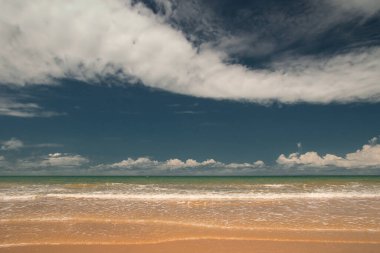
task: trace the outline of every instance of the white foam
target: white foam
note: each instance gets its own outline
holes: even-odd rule
[[[91,199],[101,199],[133,200],[186,200],[190,201],[203,200],[270,200],[293,199],[339,199],[362,198],[380,198],[380,194],[378,193],[341,192],[330,192],[322,193],[318,192],[304,193],[231,193],[225,192],[220,194],[216,193],[180,194],[171,193],[157,194],[140,194],[106,193],[84,193],[62,194],[47,194],[46,197],[59,198]]]
[[[335,199],[373,199],[380,198],[380,186],[376,185],[363,185],[360,188],[349,185],[324,185],[316,187],[312,186],[305,188],[298,185],[284,184],[254,184],[243,187],[232,185],[218,185],[214,187],[207,187],[195,185],[190,187],[186,185],[174,185],[140,184],[136,185],[121,183],[108,183],[92,188],[69,188],[56,185],[32,185],[27,187],[21,186],[10,187],[0,190],[0,201],[6,202],[17,201],[33,201],[43,199],[89,199],[112,200],[172,201],[229,201],[282,200],[300,199],[309,200],[318,199],[322,200]]]
[[[280,184],[261,184],[263,185],[259,185],[261,186],[269,188],[282,188],[290,185]]]
[[[2,195],[1,197],[0,195],[0,201],[20,201],[33,200],[37,198],[39,196],[35,195],[10,195],[6,196]]]
[[[380,198],[380,193],[362,192],[321,192],[299,193],[230,193],[226,192],[214,193],[146,193],[138,194],[124,193],[116,192],[118,193],[106,192],[102,193],[98,192],[94,193],[61,193],[33,195],[18,195],[0,196],[0,201],[25,201],[46,198],[50,198],[65,199],[69,198],[76,199],[88,199],[119,200],[136,200],[168,201],[172,200],[177,201],[189,201],[206,200],[210,201],[237,200],[245,201],[254,200],[278,200],[301,199],[348,199],[359,198],[363,199],[372,198]]]

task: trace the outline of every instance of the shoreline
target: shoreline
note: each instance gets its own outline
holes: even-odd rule
[[[81,243],[63,243],[57,244],[53,243],[45,244],[28,244],[12,245],[4,247],[0,246],[0,253],[38,252],[43,253],[55,252],[59,253],[68,252],[77,253],[81,252],[85,253],[110,252],[114,253],[129,252],[143,253],[152,252],[161,252],[172,253],[182,252],[186,253],[195,252],[221,253],[225,252],[238,251],[239,253],[252,252],[253,250],[257,253],[263,252],[294,253],[306,253],[304,252],[315,253],[319,252],[332,253],[344,252],[350,253],[359,252],[374,253],[379,251],[380,247],[380,242],[363,242],[341,241],[287,240],[265,239],[216,239],[212,238],[202,239],[190,239],[169,240],[160,242],[134,243],[125,244],[112,242],[105,244],[93,243],[89,244]]]
[[[193,237],[173,239],[166,239],[151,241],[122,242],[116,242],[112,241],[108,242],[42,242],[12,243],[0,244],[0,249],[5,248],[19,247],[50,246],[117,246],[121,246],[144,245],[155,245],[169,243],[181,242],[202,241],[227,241],[231,242],[235,241],[246,242],[267,242],[290,243],[313,243],[320,244],[318,243],[329,244],[369,244],[380,245],[380,241],[361,240],[335,240],[313,239],[314,238],[306,239],[302,238],[298,239],[292,238],[255,238],[233,237],[227,237],[207,236],[205,237]]]

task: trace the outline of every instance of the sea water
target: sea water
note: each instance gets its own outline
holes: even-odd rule
[[[340,177],[336,176],[316,177],[311,177],[0,177],[0,245],[74,243],[139,243],[194,238],[242,238],[263,239],[275,237],[279,240],[297,239],[302,240],[311,232],[317,240],[344,240],[380,242],[380,177]]]

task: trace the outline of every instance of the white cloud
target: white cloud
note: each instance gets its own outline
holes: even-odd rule
[[[258,167],[262,167],[266,165],[265,164],[262,160],[256,160],[258,161],[254,162],[254,165]]]
[[[86,174],[88,165],[90,162],[90,160],[80,155],[63,153],[53,153],[48,155],[40,156],[35,155],[23,158],[12,159],[11,157],[7,159],[0,155],[0,175],[85,175],[90,175],[92,173]]]
[[[89,162],[89,160],[88,159],[84,157],[79,155],[75,155],[59,153],[54,153],[50,154],[39,162],[39,166],[46,167],[75,167],[80,166]]]
[[[10,140],[2,142],[1,150],[17,150],[24,147],[24,143],[22,141],[15,138],[11,138]]]
[[[222,164],[217,162],[213,159],[209,159],[201,162],[199,162],[193,159],[187,159],[186,161],[182,161],[178,159],[170,159],[168,160],[162,164],[164,168],[176,169],[181,168],[187,168],[205,166],[212,166],[218,164]]]
[[[135,160],[131,158],[129,158],[120,162],[110,165],[110,167],[131,168],[134,167],[149,167],[156,166],[160,163],[157,161],[155,161],[150,159],[146,157],[140,157]]]
[[[259,160],[253,163],[223,163],[213,159],[209,159],[199,162],[193,159],[182,160],[175,158],[164,161],[158,161],[145,157],[141,157],[136,159],[129,158],[117,163],[106,165],[103,164],[96,166],[96,170],[105,172],[108,170],[117,169],[117,173],[125,173],[140,174],[138,173],[153,174],[180,173],[197,175],[214,174],[231,174],[245,172],[260,169],[265,167],[264,162]]]
[[[332,154],[328,154],[321,156],[316,152],[312,151],[301,154],[297,153],[293,153],[287,156],[282,154],[278,157],[277,162],[278,164],[286,166],[296,166],[319,167],[338,167],[350,169],[361,168],[380,168],[380,144],[376,144],[377,140],[371,139],[369,144],[363,145],[362,148],[354,152],[346,154],[344,157],[342,157]]]
[[[224,163],[211,159],[204,160],[199,162],[193,159],[182,160],[174,158],[163,161],[154,160],[147,157],[141,157],[134,159],[130,158],[116,163],[108,164],[101,164],[95,165],[91,164],[89,159],[78,154],[58,153],[52,153],[44,156],[32,156],[12,161],[7,161],[4,156],[0,156],[0,164],[3,166],[0,171],[0,174],[8,174],[13,175],[18,174],[23,175],[27,175],[31,174],[36,175],[50,175],[107,175],[249,175],[256,172],[265,172],[266,166],[264,162],[260,160],[252,163]]]
[[[18,157],[16,158],[0,156],[0,175],[77,175],[81,175],[85,174],[89,165],[90,161],[88,158],[82,156],[77,154],[59,153],[53,153],[46,155],[32,155],[24,157]]]
[[[369,142],[370,145],[375,145],[378,141],[378,137],[374,137],[370,139]]]
[[[48,169],[55,168],[70,168],[68,169],[79,167],[86,164],[90,162],[87,158],[80,155],[75,154],[59,153],[52,153],[45,156],[30,157],[25,159],[18,159],[14,164],[15,168],[20,171],[24,171],[28,172],[30,170],[41,171],[45,171],[47,167]]]
[[[272,70],[250,70],[241,65],[224,63],[226,55],[209,48],[199,50],[193,46],[183,33],[166,24],[163,17],[154,14],[141,4],[132,5],[130,0],[90,1],[73,1],[43,0],[30,1],[2,0],[0,15],[0,82],[17,85],[26,85],[32,83],[52,84],[56,78],[68,77],[95,83],[100,78],[116,75],[119,79],[139,80],[145,85],[178,93],[211,98],[241,99],[259,102],[274,100],[289,103],[301,101],[320,103],[326,103],[334,101],[345,102],[361,100],[380,101],[380,87],[378,83],[380,76],[380,48],[375,48],[336,56],[326,59],[298,59],[289,67],[289,61],[274,65]]]
[[[223,164],[222,168],[223,167],[230,169],[242,169],[257,168],[264,167],[265,165],[265,163],[263,161],[259,160],[253,163],[235,163]]]

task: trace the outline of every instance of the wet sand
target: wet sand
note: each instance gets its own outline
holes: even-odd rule
[[[322,253],[349,252],[362,253],[380,252],[380,179],[356,178],[284,178],[200,178],[119,178],[106,179],[98,178],[29,178],[27,179],[0,179],[0,252],[78,253],[95,252],[147,252],[184,253],[188,252],[203,253],[243,252]]]
[[[46,245],[24,246],[8,247],[0,248],[0,253],[19,253],[24,252],[37,253],[64,253],[68,252],[73,253],[99,253],[103,252],[116,253],[134,252],[139,253],[191,253],[195,252],[200,253],[225,253],[236,252],[243,253],[247,252],[264,253],[329,253],[355,253],[359,252],[368,253],[376,253],[380,251],[380,243],[371,243],[323,242],[304,242],[280,241],[242,240],[214,240],[207,239],[203,240],[183,240],[168,242],[145,244],[113,245]]]

